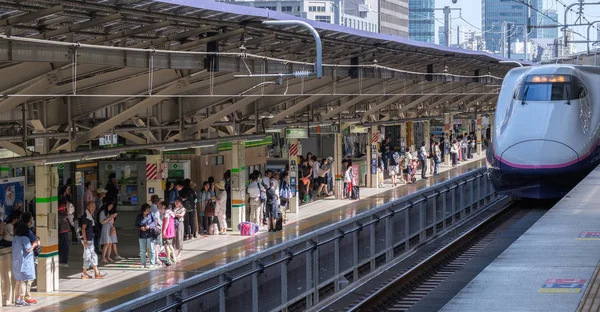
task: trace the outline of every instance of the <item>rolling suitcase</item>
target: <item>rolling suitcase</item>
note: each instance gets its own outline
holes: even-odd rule
[[[355,200],[360,199],[359,191],[359,187],[357,186],[352,186],[352,190],[351,199]]]

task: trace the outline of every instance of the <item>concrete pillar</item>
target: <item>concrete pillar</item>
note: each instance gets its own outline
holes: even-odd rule
[[[246,172],[245,163],[245,152],[244,141],[234,141],[232,144],[231,157],[232,155],[231,184],[232,207],[231,210],[231,227],[233,232],[238,232],[237,224],[245,221],[246,211],[245,202],[246,204],[245,195]]]
[[[334,151],[334,160],[333,173],[335,178],[334,187],[334,194],[337,199],[343,199],[343,177],[342,158],[343,160],[342,144],[343,136],[340,134],[335,134],[334,145],[335,150]]]
[[[379,135],[379,132],[376,127],[372,127],[369,131],[369,135],[367,137],[368,142],[367,143],[370,148],[367,152],[367,186],[371,188],[378,188],[377,160]]]
[[[406,123],[407,133],[407,146],[411,148],[412,151],[415,151],[415,137],[414,133],[413,122],[408,122]]]
[[[163,161],[161,154],[157,155],[146,155],[146,168],[150,168],[153,170],[149,165],[156,166],[156,173],[155,178],[150,180],[146,179],[146,195],[147,203],[151,204],[150,200],[152,195],[158,195],[162,198],[164,193],[162,187],[161,164]],[[99,209],[99,207],[96,208]]]
[[[299,209],[298,186],[299,181],[298,178],[298,156],[301,152],[300,143],[298,140],[292,139],[288,139],[289,178],[289,182],[290,188],[292,192],[292,196],[289,201],[289,208],[291,213],[298,213]]]
[[[490,138],[488,138],[490,145],[493,141],[494,133],[494,122],[495,116],[493,113],[489,115],[489,120],[490,134]]]
[[[429,152],[430,144],[430,120],[426,120],[423,122],[424,126],[424,142],[426,143],[426,147]],[[420,142],[419,145],[420,147]]]
[[[477,150],[477,154],[479,157],[482,153],[482,115],[480,114],[477,115],[476,132]]]
[[[57,213],[58,207],[58,174],[57,167],[53,166],[36,166],[35,173],[36,177],[35,181],[36,195],[36,214],[35,218],[36,234],[39,238],[42,245],[42,251],[38,258],[37,275],[38,292],[51,292],[59,289],[58,243]]]
[[[445,141],[448,147],[449,148],[445,148],[444,161],[445,165],[450,165],[451,163],[450,152],[449,154],[450,147],[452,143],[450,140],[450,132],[452,128],[452,115],[448,113],[444,113],[444,121],[445,127],[444,129]]]
[[[400,126],[400,141],[401,147],[400,145],[401,150],[403,147],[405,152],[408,145],[409,146],[407,142],[407,124],[405,123],[401,123]]]

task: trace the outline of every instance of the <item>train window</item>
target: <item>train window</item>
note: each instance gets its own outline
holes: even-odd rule
[[[523,83],[519,85],[515,91],[514,98],[518,100],[527,101],[568,101],[578,99],[584,97],[587,93],[585,88],[579,79],[573,76],[561,75],[533,75],[527,77]]]

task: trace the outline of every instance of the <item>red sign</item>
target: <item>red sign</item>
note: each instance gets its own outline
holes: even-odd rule
[[[445,131],[450,131],[450,124],[445,124]]]
[[[377,143],[379,139],[379,132],[373,132],[372,137],[372,143]]]
[[[158,174],[157,165],[155,164],[148,164],[147,162],[146,167],[146,180],[156,180],[157,178],[157,172]]]
[[[290,144],[289,156],[298,156],[298,144]]]

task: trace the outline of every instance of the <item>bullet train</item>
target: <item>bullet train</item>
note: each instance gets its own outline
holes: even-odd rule
[[[489,178],[495,190],[500,194],[518,198],[531,198],[535,199],[558,198],[565,195],[593,169],[600,164],[600,67],[589,66],[557,65],[521,67],[510,70],[503,81],[496,109],[493,132],[493,142],[487,152],[487,157]]]

